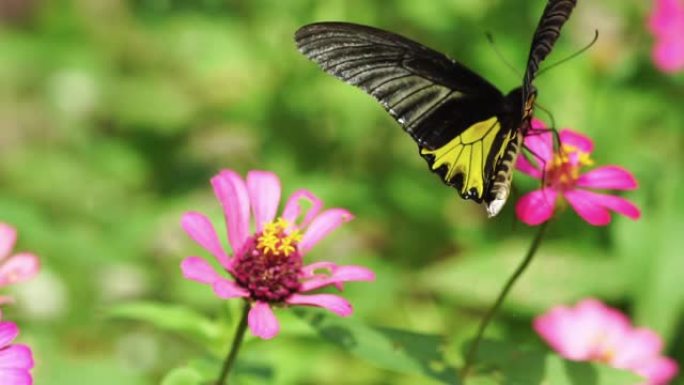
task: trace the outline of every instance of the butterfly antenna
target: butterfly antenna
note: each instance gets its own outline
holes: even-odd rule
[[[595,29],[595,35],[591,42],[583,48],[571,55],[542,69],[537,73],[537,77],[541,76],[545,72],[578,56],[582,54],[593,46],[597,42],[599,35],[599,31]]]
[[[486,37],[489,43],[492,47],[494,51],[499,58],[516,76],[520,77],[522,76],[520,72],[511,64],[499,50],[495,43],[493,35],[489,32],[486,32]]]

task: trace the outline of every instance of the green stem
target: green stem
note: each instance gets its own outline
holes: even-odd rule
[[[492,319],[497,313],[514,284],[526,269],[532,260],[543,238],[548,222],[544,222],[538,229],[538,231],[523,260],[508,280],[499,295],[494,304],[488,311],[480,323],[478,331],[474,341],[471,346],[467,354],[464,366],[461,375],[461,379],[465,380],[475,361],[479,345],[485,331]]]
[[[220,374],[215,384],[218,385],[227,385],[226,379],[234,363],[243,340],[247,326],[247,322],[249,311],[251,306],[249,302],[245,301],[240,321],[233,338],[231,349],[223,364]]]

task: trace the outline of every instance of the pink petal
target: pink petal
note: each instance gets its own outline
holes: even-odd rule
[[[648,380],[648,385],[665,385],[677,375],[678,371],[678,365],[676,361],[667,357],[654,357],[654,358],[646,362],[640,367],[635,370],[638,374],[647,378]]]
[[[589,359],[592,351],[591,342],[591,338],[584,333],[579,335],[573,331],[586,331],[586,329],[580,329],[578,325],[577,319],[574,314],[574,310],[563,306],[558,306],[546,313],[534,319],[533,324],[534,329],[550,346],[555,351],[559,353],[562,357],[574,360],[585,360]]]
[[[675,73],[684,69],[684,43],[680,37],[675,38],[659,39],[654,46],[652,56],[654,62],[657,68],[666,73]],[[680,33],[680,34],[684,34],[684,26]]]
[[[551,218],[554,212],[555,203],[557,196],[557,192],[549,188],[544,188],[542,189],[533,191],[521,197],[516,204],[516,214],[521,221],[529,225],[538,225],[546,221]]]
[[[635,220],[640,218],[640,211],[635,205],[623,198],[616,196],[597,193],[578,189],[564,192],[564,196],[581,217],[591,224],[597,226],[605,225],[609,223],[611,219],[607,208]]]
[[[363,267],[351,265],[342,266],[338,266],[335,265],[329,269],[330,275],[323,274],[314,276],[308,280],[302,282],[300,289],[301,292],[305,292],[329,285],[333,284],[337,284],[345,282],[358,281],[371,281],[375,280],[375,274],[370,270]]]
[[[9,256],[12,251],[16,241],[17,233],[15,228],[7,224],[0,222],[0,260],[4,259]]]
[[[292,294],[285,302],[292,305],[304,305],[322,307],[340,316],[345,317],[351,315],[353,311],[350,303],[345,299],[339,296],[331,294],[318,294],[310,295]]]
[[[0,322],[0,349],[7,346],[17,337],[19,333],[19,329],[15,323],[11,322]]]
[[[583,190],[572,190],[564,192],[565,198],[581,218],[582,218],[590,224],[596,226],[604,226],[610,223],[611,219],[609,211],[591,197],[586,194],[587,192]]]
[[[659,355],[663,347],[662,341],[656,333],[648,329],[639,328],[633,330],[621,339],[615,349],[615,355],[612,363],[617,367],[626,368],[636,368],[651,358]]]
[[[201,246],[207,250],[225,267],[230,267],[230,259],[221,245],[216,232],[213,226],[208,218],[201,214],[196,212],[189,212],[184,214],[181,221],[181,225],[188,235]]]
[[[306,254],[311,248],[328,234],[344,223],[353,219],[353,215],[345,209],[330,209],[323,212],[313,220],[303,236],[301,241],[299,244],[299,250],[302,255]]]
[[[183,276],[187,279],[206,284],[212,284],[222,278],[209,263],[200,257],[192,256],[184,259],[181,263],[181,268]]]
[[[282,217],[290,224],[295,224],[302,211],[301,200],[307,201],[312,205],[306,213],[305,217],[298,227],[302,228],[306,227],[317,214],[323,206],[323,202],[308,190],[303,189],[295,192],[290,196],[285,206]]]
[[[534,178],[538,179],[542,179],[542,173],[539,168],[528,160],[524,153],[517,157],[516,165],[516,169]],[[534,155],[530,154],[530,158],[534,158]]]
[[[247,187],[254,217],[255,217],[256,231],[261,231],[266,223],[273,221],[275,217],[280,199],[281,191],[280,179],[274,173],[265,171],[250,171],[247,176]]]
[[[667,37],[676,37],[678,31],[684,30],[684,5],[681,4],[680,0],[656,0],[655,5],[649,19],[648,24],[649,28],[654,35],[660,38]]]
[[[38,257],[29,253],[21,253],[10,257],[0,266],[0,286],[22,282],[23,282],[32,278],[37,274],[40,268],[40,263]]]
[[[637,188],[637,182],[633,175],[630,172],[623,168],[618,166],[604,166],[592,170],[582,175],[577,179],[576,184],[579,187],[622,190],[631,190]]]
[[[628,319],[618,311],[608,307],[596,300],[588,299],[580,302],[573,308],[562,306],[557,306],[534,320],[534,329],[547,343],[563,357],[575,360],[590,360],[599,355],[611,352],[616,344],[629,332],[630,328]]]
[[[215,195],[222,205],[227,224],[228,238],[234,254],[240,253],[249,236],[250,212],[250,203],[246,185],[240,176],[232,170],[223,170],[218,175],[214,176],[211,180]]]
[[[213,289],[215,294],[219,297],[225,299],[237,298],[241,297],[245,298],[250,296],[249,292],[245,289],[241,287],[234,282],[224,278],[220,278],[213,283]]]
[[[337,266],[335,263],[331,262],[323,261],[318,261],[320,262],[315,262],[308,265],[303,266],[301,270],[302,276],[304,278],[312,277],[317,270],[326,270],[329,272]]]
[[[560,140],[562,145],[569,145],[574,147],[585,153],[592,153],[594,145],[592,140],[588,136],[568,129],[564,129],[559,132]]]
[[[13,368],[18,369],[29,369],[33,368],[34,364],[31,350],[28,346],[20,344],[12,345],[4,349],[0,350],[0,370]]]
[[[11,296],[0,296],[0,306],[7,304],[13,304],[14,302],[14,298]],[[1,316],[0,318],[1,320]]]
[[[30,385],[33,383],[32,378],[30,374],[27,370],[23,369],[0,369],[0,384],[7,385]]]
[[[618,310],[610,307],[595,299],[587,299],[578,303],[574,310],[577,321],[582,330],[574,333],[584,333],[585,339],[590,341],[592,355],[604,355],[607,353],[613,354],[613,352],[632,333],[632,328],[630,320],[622,313]]]
[[[249,297],[248,291],[231,281],[224,278],[219,274],[215,270],[210,264],[203,259],[198,257],[186,257],[181,263],[181,268],[184,278],[206,284],[212,285],[215,294],[219,297],[225,299],[240,297]]]
[[[553,158],[553,137],[551,133],[547,131],[542,132],[536,132],[526,135],[524,139],[524,144],[535,160],[542,162],[550,162]]]
[[[259,301],[253,304],[248,315],[248,324],[252,334],[263,339],[270,339],[276,336],[279,332],[280,326],[273,312],[268,303]]]

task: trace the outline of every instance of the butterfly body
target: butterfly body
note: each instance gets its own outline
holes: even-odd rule
[[[494,216],[500,211],[509,195],[513,169],[524,137],[530,126],[536,93],[532,82],[540,61],[548,54],[576,0],[549,0],[534,37],[523,85],[505,95],[485,79],[462,64],[432,49],[397,34],[368,26],[338,22],[322,22],[304,26],[295,33],[295,40],[300,51],[327,72],[363,90],[373,96],[417,143],[420,155],[426,160],[431,171],[439,175],[444,183],[455,188],[461,197],[485,204],[489,216]]]

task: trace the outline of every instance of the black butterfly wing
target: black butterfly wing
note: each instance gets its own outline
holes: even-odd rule
[[[418,144],[422,155],[428,162],[432,170],[440,174],[445,183],[455,186],[463,197],[480,201],[488,184],[503,143],[512,129],[511,124],[503,123],[504,97],[501,92],[484,79],[461,64],[436,51],[394,33],[362,25],[336,22],[325,22],[307,25],[299,29],[295,35],[297,46],[302,53],[321,66],[323,70],[363,90],[376,98]]]
[[[527,101],[529,97],[533,92],[533,88],[532,83],[538,71],[540,63],[546,58],[551,51],[560,34],[561,29],[569,18],[578,0],[549,0],[544,10],[534,34],[523,82],[523,100]]]

